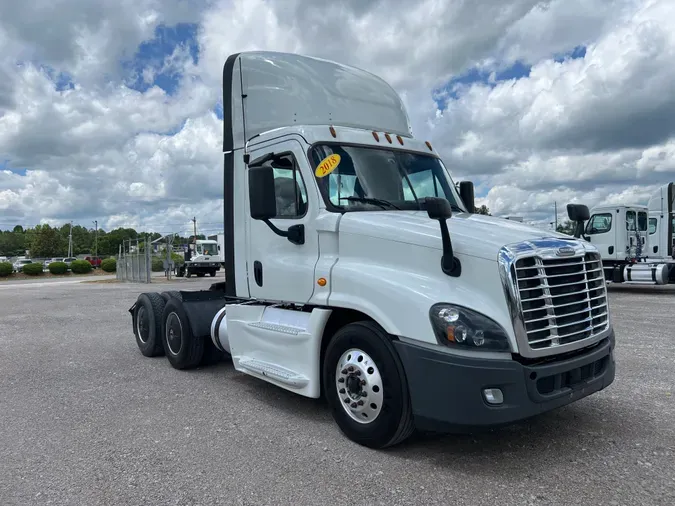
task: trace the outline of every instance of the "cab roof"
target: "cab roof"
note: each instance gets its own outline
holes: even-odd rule
[[[408,138],[412,138],[412,130],[407,112],[401,98],[389,84],[379,77],[358,68],[322,59],[297,54],[266,51],[251,51],[229,55],[223,69],[223,152],[243,148],[246,142],[260,134],[276,128],[304,125],[332,125],[384,132]]]

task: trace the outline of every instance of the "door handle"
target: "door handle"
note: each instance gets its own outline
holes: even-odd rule
[[[263,286],[263,267],[261,262],[256,260],[254,263],[254,278],[258,286],[261,287]]]

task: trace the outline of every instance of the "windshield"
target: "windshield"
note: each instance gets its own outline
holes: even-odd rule
[[[420,202],[426,197],[439,197],[447,199],[455,211],[465,211],[465,208],[453,183],[440,160],[433,156],[381,148],[360,147],[332,144],[327,144],[314,146],[310,152],[310,158],[319,188],[328,208],[341,211],[398,210],[420,210]]]
[[[197,244],[196,249],[198,254],[207,256],[210,255],[217,255],[217,243],[213,242],[215,243],[209,244],[211,243],[203,244]]]

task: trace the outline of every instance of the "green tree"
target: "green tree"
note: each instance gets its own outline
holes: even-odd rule
[[[50,257],[64,255],[66,248],[58,229],[50,227],[47,223],[44,225],[37,225],[33,230],[30,245],[31,256],[36,257]]]
[[[491,215],[491,214],[488,207],[485,205],[481,205],[480,207],[476,207],[475,212],[475,213],[485,215]]]

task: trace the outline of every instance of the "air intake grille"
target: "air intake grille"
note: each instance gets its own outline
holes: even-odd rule
[[[529,346],[535,351],[558,345],[563,345],[590,338],[606,329],[608,322],[608,305],[605,280],[599,255],[588,253],[583,257],[544,259],[535,256],[519,259],[516,263],[516,279],[520,295],[521,305]]]

